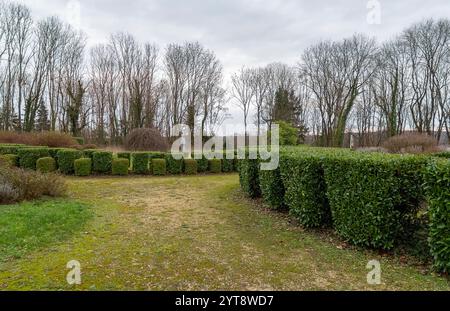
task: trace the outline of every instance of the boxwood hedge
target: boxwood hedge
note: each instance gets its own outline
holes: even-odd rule
[[[92,167],[92,159],[90,158],[81,158],[74,161],[75,175],[80,177],[87,176],[91,175]]]
[[[137,153],[132,153],[131,157],[132,159],[132,172],[135,174],[148,174],[150,173],[149,160],[149,154],[144,152],[135,152]]]
[[[75,169],[74,164],[75,160],[79,159],[83,157],[83,155],[82,151],[77,150],[73,149],[63,149],[57,152],[57,159],[59,171],[63,174],[69,175],[74,173]]]
[[[38,171],[42,173],[48,173],[56,171],[56,162],[54,158],[50,157],[45,157],[37,160],[36,165],[37,171]]]
[[[93,160],[92,158],[93,164],[92,162],[94,172],[102,174],[110,174],[112,169],[113,152],[101,151],[97,151],[93,153]]]
[[[19,144],[0,144],[0,155],[10,154],[14,154],[17,155],[19,149],[25,147],[25,145]]]
[[[36,170],[36,163],[39,158],[47,157],[49,156],[49,152],[47,147],[24,147],[26,148],[21,148],[18,150],[19,162],[21,168],[27,169],[31,169]]]
[[[197,163],[198,171],[199,173],[203,173],[208,171],[209,161],[203,154],[201,159],[196,159]]]
[[[259,179],[259,161],[256,159],[247,159],[249,158],[240,160],[239,165],[239,179],[241,187],[248,196],[252,198],[256,198],[261,196],[260,184]]]
[[[153,175],[160,176],[166,175],[166,160],[164,159],[152,159],[152,163]]]
[[[431,161],[428,166],[425,173],[425,188],[427,199],[428,197],[430,223],[429,228],[429,242],[432,255],[434,259],[434,266],[440,271],[446,273],[450,273],[450,161],[444,160],[442,161]]]
[[[167,168],[167,172],[170,174],[175,174],[173,175],[180,174],[181,174],[183,170],[183,159],[178,160],[173,157],[173,155],[168,153],[168,154],[165,155],[165,157]]]
[[[197,174],[198,170],[197,169],[197,161],[193,159],[185,159],[184,162],[184,170],[185,174],[189,175],[193,175]]]
[[[12,167],[16,167],[19,166],[19,158],[17,155],[13,154],[3,154],[5,155],[0,155],[0,160],[5,161],[7,164],[8,165]]]
[[[122,158],[120,159],[114,159],[112,162],[112,174],[115,175],[124,176],[128,175],[129,169],[129,160],[127,159]]]

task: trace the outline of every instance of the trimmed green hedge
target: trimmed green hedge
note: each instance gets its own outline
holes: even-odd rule
[[[49,152],[47,147],[24,147],[26,148],[21,148],[18,150],[19,162],[20,167],[26,169],[31,169],[36,170],[36,163],[39,158],[47,157],[49,156]]]
[[[197,163],[198,172],[201,173],[207,172],[208,170],[209,162],[207,158],[203,155],[201,159],[196,159]]]
[[[434,264],[437,270],[446,273],[450,272],[450,161],[430,161],[425,174],[425,187],[427,198],[428,198],[430,223],[429,230],[429,244],[431,249],[431,253],[434,259]]]
[[[445,151],[441,152],[434,154],[432,155],[434,156],[447,159],[450,159],[450,151]]]
[[[78,176],[82,177],[91,175],[92,169],[92,162],[91,158],[81,158],[74,161],[75,175]]]
[[[57,152],[57,159],[59,171],[63,174],[69,175],[74,173],[75,169],[74,164],[75,160],[82,158],[83,154],[81,151],[73,149],[64,149]]]
[[[122,159],[127,159],[131,164],[131,153],[129,152],[118,152],[117,154],[117,158]]]
[[[86,149],[84,150],[83,151],[83,156],[86,158],[91,158],[89,159],[93,160],[94,154],[94,153],[100,151],[96,149]]]
[[[268,171],[260,170],[259,175],[260,188],[262,196],[264,200],[271,208],[276,209],[284,209],[285,205],[284,201],[285,189],[281,178],[280,169],[270,170]]]
[[[324,164],[327,193],[332,213],[334,227],[341,236],[354,244],[386,249],[392,249],[406,228],[408,219],[413,218],[419,206],[419,202],[422,198],[422,176],[421,172],[426,162],[424,158],[415,156],[401,156],[374,154],[351,154],[347,155],[330,155],[325,158]]]
[[[124,176],[128,175],[129,171],[129,160],[127,159],[122,159],[124,158],[120,159],[114,159],[112,163],[112,174],[115,175]]]
[[[198,168],[197,161],[193,159],[185,159],[184,162],[184,170],[185,174],[190,175],[194,175],[198,173]]]
[[[131,158],[132,156],[132,172],[135,174],[149,174],[150,170],[149,163],[149,154],[147,153],[142,152],[138,152],[136,153],[132,153]]]
[[[222,160],[220,159],[213,159],[209,160],[209,172],[214,173],[221,173],[222,171]]]
[[[326,193],[326,186],[322,164],[324,159],[318,155],[305,152],[297,152],[293,153],[285,153],[280,158],[280,168],[282,180],[281,186],[277,171],[264,173],[269,175],[266,179],[270,177],[270,174],[275,175],[273,181],[263,179],[261,187],[265,198],[268,191],[271,196],[270,200],[280,205],[280,201],[285,201],[291,214],[298,219],[301,225],[308,228],[325,226],[329,224],[331,219],[331,213]],[[284,191],[280,188],[285,188],[285,196],[282,197]],[[265,190],[270,186],[270,190]]]
[[[161,176],[166,175],[166,160],[164,159],[152,159],[152,163],[153,175],[157,176]]]
[[[179,160],[177,160],[171,155],[173,154],[166,154],[165,157],[167,169],[167,172],[174,175],[181,174],[183,170],[183,159]]]
[[[18,167],[19,165],[19,158],[17,155],[13,154],[3,154],[5,155],[0,155],[0,159],[6,162],[7,164],[8,165],[12,167]]]
[[[259,178],[259,170],[260,168],[259,161],[255,159],[247,159],[249,158],[240,160],[239,165],[239,179],[241,187],[248,196],[252,198],[257,198],[261,196],[261,192]]]
[[[0,155],[13,154],[17,155],[20,148],[24,148],[25,146],[26,145],[18,144],[0,144]]]
[[[104,174],[110,174],[112,170],[113,153],[112,152],[102,151],[98,151],[93,153],[93,171],[97,173]]]
[[[36,165],[37,171],[38,171],[42,173],[48,173],[56,171],[56,162],[54,158],[50,157],[45,157],[37,160]]]

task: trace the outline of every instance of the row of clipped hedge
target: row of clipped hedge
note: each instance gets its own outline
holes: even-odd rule
[[[208,172],[214,173],[231,172],[237,171],[237,159],[215,159],[209,160],[203,156],[202,159],[187,159],[177,160],[170,153],[152,152],[120,152],[114,155],[112,152],[97,150],[80,150],[61,148],[31,147],[20,145],[0,145],[2,152],[2,157],[8,159],[12,165],[18,166],[27,169],[38,170],[44,172],[50,172],[58,170],[61,173],[67,175],[88,176],[92,173],[101,174],[126,175],[130,173],[138,175],[147,175],[151,174],[159,176],[169,174],[173,175],[178,174],[186,174],[190,175]]]
[[[422,156],[404,155],[369,154],[340,149],[304,148],[287,148],[281,151],[279,169],[272,171],[259,171],[259,160],[242,160],[240,166],[240,181],[242,189],[252,198],[262,196],[267,204],[276,209],[288,208],[291,214],[297,218],[302,226],[309,228],[332,226],[339,235],[353,244],[372,248],[391,249],[398,245],[401,239],[409,236],[420,209],[428,202],[429,224],[429,243],[435,266],[441,271],[450,272],[450,162],[447,160]]]

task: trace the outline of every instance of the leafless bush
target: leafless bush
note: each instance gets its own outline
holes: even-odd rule
[[[157,129],[143,128],[134,130],[126,137],[125,144],[125,149],[132,151],[167,151],[169,147],[167,141],[160,133]]]
[[[414,133],[410,133],[392,137],[385,141],[382,146],[390,152],[393,153],[408,153],[415,154],[430,153],[434,152],[438,150],[438,143],[436,139],[430,136],[423,134]]]
[[[30,200],[37,199],[43,196],[59,197],[64,195],[67,189],[64,180],[59,176],[55,174],[44,174],[34,171],[25,170],[16,168],[12,168],[5,166],[0,166],[0,204],[19,202],[25,200]]]
[[[39,146],[58,147],[68,147],[73,145],[77,145],[77,141],[71,136],[69,134],[57,132],[52,132],[26,133],[21,133],[5,131],[1,131],[0,134],[0,143],[24,144],[29,145]]]

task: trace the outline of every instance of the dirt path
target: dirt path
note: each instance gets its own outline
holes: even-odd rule
[[[96,216],[82,231],[71,239],[58,245],[34,252],[26,258],[2,264],[0,271],[0,289],[83,289],[170,290],[272,290],[365,289],[382,290],[386,289],[449,290],[449,284],[445,279],[428,274],[423,276],[418,269],[402,265],[392,258],[379,258],[372,252],[340,249],[336,244],[319,237],[313,233],[305,232],[282,215],[265,211],[242,198],[238,189],[238,177],[234,175],[152,178],[111,178],[69,179],[71,198],[92,204]],[[382,285],[374,286],[366,283],[367,262],[372,259],[380,259],[382,264]],[[76,259],[81,264],[82,284],[73,288],[66,283],[66,262]]]

